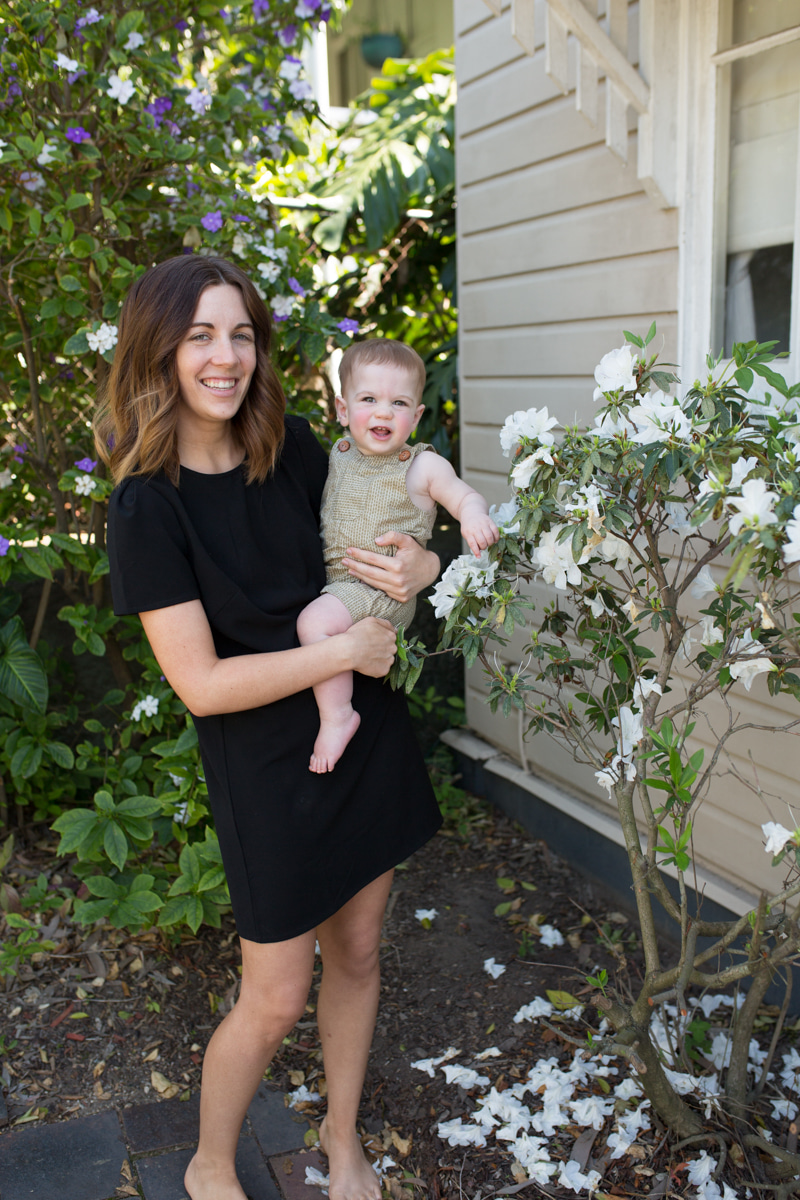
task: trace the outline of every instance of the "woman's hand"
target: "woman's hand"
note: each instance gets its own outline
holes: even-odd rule
[[[342,637],[350,640],[349,651],[352,656],[352,669],[362,674],[382,679],[391,668],[395,658],[396,642],[396,632],[391,623],[381,618],[368,617],[352,625]]]
[[[355,548],[348,548],[347,555],[342,561],[352,576],[384,592],[392,599],[402,603],[408,602],[437,578],[441,565],[436,554],[422,548],[411,535],[398,532],[389,532],[376,539],[376,545],[393,545],[397,548],[393,557]]]

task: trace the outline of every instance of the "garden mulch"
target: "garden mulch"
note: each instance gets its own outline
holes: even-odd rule
[[[480,1052],[494,1045],[501,1053],[484,1066],[498,1091],[523,1078],[538,1059],[554,1055],[566,1063],[575,1050],[554,1026],[513,1023],[515,1011],[549,988],[587,999],[586,975],[601,969],[637,975],[639,960],[632,925],[601,890],[496,811],[470,800],[455,810],[447,828],[398,870],[383,931],[381,1004],[361,1108],[363,1139],[376,1158],[389,1153],[398,1164],[385,1181],[391,1200],[476,1199],[521,1190],[512,1171],[513,1155],[493,1139],[484,1149],[451,1147],[438,1137],[437,1123],[472,1111],[471,1097],[436,1072],[432,1079],[410,1063],[457,1048],[459,1064],[474,1065]],[[0,1195],[3,1200],[98,1200],[138,1195],[147,1200],[180,1200],[182,1173],[196,1135],[197,1099],[203,1050],[217,1022],[237,997],[239,953],[231,920],[170,946],[156,930],[135,937],[106,927],[80,931],[63,908],[43,918],[57,950],[35,958],[0,996],[6,1130],[0,1133]],[[318,1193],[304,1184],[304,1164],[323,1165],[309,1141],[324,1112],[325,1080],[315,1018],[317,970],[305,1015],[278,1055],[246,1121],[240,1146],[241,1179],[252,1200],[315,1200]],[[680,1157],[672,1160],[658,1122],[631,1155],[611,1164],[602,1181],[606,1195],[631,1196],[681,1194]],[[49,837],[20,848],[3,874],[22,896],[43,871],[53,888],[74,886],[66,860],[55,860]],[[566,945],[546,950],[532,932],[539,917],[563,931]],[[568,1159],[582,1131],[567,1127],[552,1139],[553,1153]],[[284,1094],[304,1086],[323,1097],[294,1111],[285,1107]],[[62,1160],[60,1188],[50,1194],[31,1171],[49,1167]],[[527,1195],[574,1196],[556,1185],[528,1185]],[[488,957],[507,968],[496,981],[483,968]],[[428,929],[414,916],[418,909],[438,910]]]

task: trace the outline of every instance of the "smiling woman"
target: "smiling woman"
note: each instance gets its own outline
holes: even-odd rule
[[[330,1160],[330,1200],[380,1200],[380,1182],[364,1157],[355,1124],[379,993],[378,953],[383,915],[394,866],[428,840],[441,821],[402,697],[381,683],[394,658],[395,635],[390,623],[369,618],[317,645],[298,646],[296,619],[325,583],[319,528],[319,509],[327,458],[304,420],[286,415],[284,398],[269,359],[270,315],[243,272],[223,259],[189,255],[167,261],[141,276],[125,303],[98,444],[113,467],[118,483],[109,505],[108,548],[115,612],[138,615],[163,674],[193,716],[242,951],[241,997],[214,1034],[204,1058],[200,1142],[184,1181],[191,1200],[245,1200],[233,1165],[242,1119],[273,1054],[305,1009],[318,939],[324,961],[318,1010],[328,1084],[328,1113],[319,1135]],[[333,775],[312,775],[308,763],[317,723],[311,687],[344,671],[356,672],[356,694],[363,720]],[[350,563],[354,575],[411,596],[429,583],[439,564],[409,537],[391,532],[394,559],[359,550]]]

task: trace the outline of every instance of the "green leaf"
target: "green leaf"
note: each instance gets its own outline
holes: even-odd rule
[[[56,764],[66,770],[71,770],[74,766],[74,756],[73,752],[66,744],[59,742],[46,742],[46,749],[48,754]]]
[[[74,293],[80,291],[82,287],[81,283],[74,275],[66,274],[60,277],[58,281],[60,288],[69,293]]]
[[[117,23],[116,28],[116,40],[118,45],[124,45],[131,33],[139,30],[145,15],[142,10],[134,10],[124,14]]]
[[[35,576],[51,580],[53,578],[51,569],[42,553],[38,552],[42,548],[40,547],[35,551],[23,546],[21,549],[21,558],[28,570]]]
[[[129,853],[129,843],[124,833],[117,823],[113,821],[108,821],[105,832],[103,842],[104,849],[109,858],[120,871],[123,867]]]
[[[72,193],[67,197],[64,208],[68,211],[72,211],[76,209],[91,204],[91,197],[84,193]]]
[[[41,659],[29,646],[21,618],[15,615],[0,630],[0,694],[24,708],[31,708],[41,713],[46,713],[48,697],[48,680]]]
[[[560,1011],[566,1011],[579,1005],[580,1001],[566,991],[554,990],[547,990],[546,995],[553,1007]]]
[[[89,346],[85,329],[71,336],[66,342],[64,346],[64,353],[70,355],[74,355],[86,353],[89,349]]]
[[[29,228],[33,236],[38,236],[41,230],[42,218],[39,209],[31,208],[28,213]]]

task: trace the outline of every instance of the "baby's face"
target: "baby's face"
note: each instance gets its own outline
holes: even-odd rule
[[[425,408],[419,401],[415,377],[405,368],[389,364],[368,363],[357,366],[351,375],[343,396],[336,398],[337,414],[342,425],[347,427],[358,449],[365,455],[390,455],[401,448],[416,427]]]

